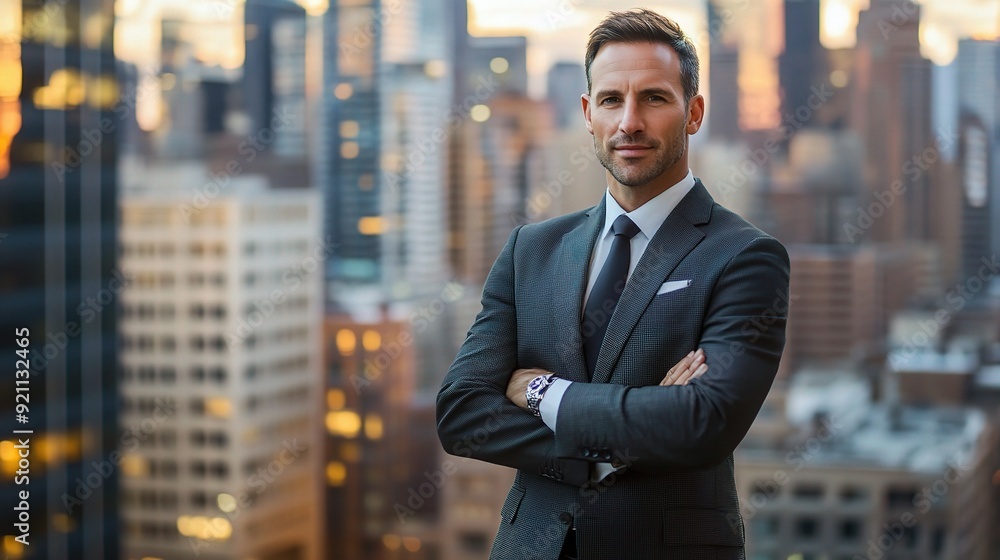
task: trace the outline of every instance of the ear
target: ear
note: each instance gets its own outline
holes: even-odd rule
[[[705,112],[705,101],[703,96],[699,94],[693,97],[688,104],[688,116],[686,126],[686,134],[692,135],[698,132],[701,128]]]
[[[591,118],[590,103],[590,98],[588,93],[581,94],[581,103],[587,129],[590,134],[594,134]]]

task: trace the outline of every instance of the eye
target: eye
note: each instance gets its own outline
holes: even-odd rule
[[[600,103],[603,105],[619,103],[619,98],[614,96],[610,96],[602,99]]]
[[[666,101],[666,99],[659,95],[654,95],[647,96],[647,100],[651,102],[657,103],[661,103]]]

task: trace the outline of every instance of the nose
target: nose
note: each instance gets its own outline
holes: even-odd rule
[[[644,127],[641,115],[639,109],[639,103],[635,100],[627,99],[624,103],[621,115],[621,119],[619,125],[619,130],[626,135],[633,136],[638,132],[642,132]]]

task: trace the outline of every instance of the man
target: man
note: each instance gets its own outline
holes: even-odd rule
[[[789,266],[786,250],[775,240],[716,203],[688,168],[688,136],[699,131],[706,107],[698,88],[698,60],[693,45],[674,22],[647,10],[612,13],[591,33],[586,56],[588,92],[582,96],[583,112],[609,185],[601,203],[589,210],[514,229],[484,285],[482,308],[446,377],[438,397],[438,433],[446,451],[518,469],[502,510],[500,525],[491,554],[492,559],[591,560],[651,559],[720,560],[744,558],[744,535],[735,485],[732,453],[752,423],[774,379],[784,342]]]

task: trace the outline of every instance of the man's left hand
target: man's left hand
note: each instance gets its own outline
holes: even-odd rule
[[[526,389],[531,380],[538,376],[553,373],[539,368],[527,368],[525,369],[518,369],[513,372],[509,381],[506,393],[507,398],[519,407],[526,410],[528,409],[526,398]]]

